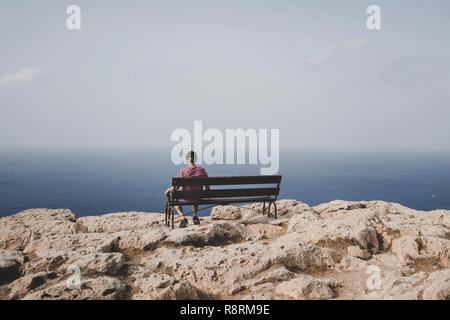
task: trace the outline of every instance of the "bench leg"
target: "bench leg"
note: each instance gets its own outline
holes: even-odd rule
[[[165,210],[165,226],[168,226],[168,204],[166,201]]]
[[[264,217],[265,213],[265,207],[266,203],[264,200],[263,205],[263,209],[262,214]]]
[[[172,218],[171,216],[172,222],[172,229],[174,229],[174,208],[171,208],[171,214]]]
[[[275,219],[277,219],[277,209],[276,202],[273,202],[274,207]]]
[[[271,211],[270,213],[271,209],[272,202],[269,202],[268,205],[268,217],[272,216],[271,215]]]

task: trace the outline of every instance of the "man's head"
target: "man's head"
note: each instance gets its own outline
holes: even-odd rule
[[[188,164],[195,164],[197,160],[197,157],[194,151],[191,151],[187,153],[186,158]]]

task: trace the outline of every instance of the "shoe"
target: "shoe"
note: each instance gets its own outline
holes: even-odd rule
[[[179,227],[180,228],[184,228],[188,226],[188,222],[187,218],[185,218],[180,222]]]
[[[194,216],[193,218],[193,222],[195,225],[199,225],[200,224],[200,220],[199,220],[198,216]]]

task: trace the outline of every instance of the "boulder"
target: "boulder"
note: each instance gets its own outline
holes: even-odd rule
[[[53,272],[38,272],[38,273],[26,275],[15,281],[10,284],[9,287],[10,291],[9,298],[15,300],[20,299],[31,292],[39,289],[47,284],[51,283],[55,279],[57,278],[57,274]]]
[[[126,298],[127,292],[127,285],[117,279],[105,276],[104,276],[93,279],[82,280],[79,289],[76,288],[70,289],[65,281],[62,281],[52,286],[29,294],[24,297],[23,300],[83,300],[87,299],[94,300],[117,300]]]
[[[334,281],[327,279],[317,279],[309,275],[301,275],[291,280],[280,284],[276,288],[276,293],[293,299],[300,300],[322,300],[334,298],[336,295],[333,289],[338,286]]]
[[[162,226],[164,222],[164,214],[159,213],[139,212],[132,211],[130,212],[123,212],[106,214],[98,216],[92,216],[82,217],[78,219],[78,223],[84,227],[83,232],[94,233],[114,233],[122,231],[134,231],[141,230],[145,231],[150,230],[155,226],[160,225]]]
[[[196,300],[199,298],[196,290],[187,280],[180,280],[166,274],[155,273],[148,276],[136,279],[133,285],[137,288],[137,293],[133,294],[133,299],[138,300]]]
[[[174,245],[181,245],[183,246],[190,245],[198,247],[209,245],[217,246],[224,245],[234,242],[238,242],[246,238],[247,234],[246,228],[241,224],[237,222],[231,222],[222,221],[215,223],[205,223],[198,226],[194,225],[181,229],[174,229],[167,233],[168,235],[165,242]]]
[[[346,248],[348,249],[347,250],[349,254],[349,255],[366,260],[370,258],[371,256],[371,254],[366,250],[361,249],[359,246],[350,246]]]
[[[18,252],[14,252],[6,250],[0,249],[0,285],[6,283],[13,281],[21,275],[21,268],[24,262],[24,258],[22,254]]]
[[[156,226],[148,230],[129,230],[113,233],[113,235],[118,236],[118,249],[122,251],[139,251],[152,250],[156,248],[167,237],[166,233],[162,227]]]
[[[423,299],[428,300],[450,300],[450,269],[439,271],[431,273],[425,282],[425,288],[423,292]]]
[[[12,250],[21,251],[33,240],[37,240],[47,235],[53,236],[71,234],[77,233],[78,227],[76,223],[77,217],[71,210],[65,209],[30,209],[11,216],[0,218],[0,248]]]

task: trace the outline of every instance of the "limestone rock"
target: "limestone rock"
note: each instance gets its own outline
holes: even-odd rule
[[[221,221],[223,222],[211,223],[205,223],[198,226],[193,225],[183,229],[175,229],[170,231],[165,242],[177,245],[184,245],[182,246],[190,245],[198,247],[209,245],[223,245],[234,242],[238,242],[246,238],[247,232],[245,228],[242,224],[235,222],[229,222]]]
[[[17,280],[13,282],[9,285],[10,291],[9,298],[14,300],[19,299],[26,295],[30,292],[38,289],[46,284],[47,284],[57,277],[56,273],[52,272],[40,272],[35,274],[26,275]]]
[[[10,282],[17,278],[21,275],[21,268],[24,262],[24,258],[22,254],[18,252],[13,252],[1,249],[0,250],[0,285],[6,283]]]
[[[237,219],[248,220],[260,216],[264,216],[262,210],[263,212],[263,204],[257,203],[241,206],[235,206],[231,205],[225,206],[217,206],[212,209],[211,216],[212,220],[239,220]],[[277,213],[279,218],[285,217],[289,218],[298,213],[305,211],[312,210],[307,204],[294,200],[277,200],[276,203],[277,209]],[[271,209],[271,214],[274,215],[274,207],[272,204]],[[266,202],[266,211],[265,216],[267,216],[268,209],[268,205]]]
[[[144,277],[139,278],[134,282],[134,286],[139,290],[133,295],[133,299],[140,300],[195,300],[199,298],[196,290],[188,281],[176,279],[166,274],[155,273]]]
[[[423,299],[430,300],[450,300],[450,269],[445,269],[447,270],[438,271],[430,274],[425,283],[425,288],[423,294]]]
[[[367,250],[363,250],[358,246],[351,246],[347,247],[347,249],[348,252],[351,256],[363,259],[368,259],[372,256],[371,255]]]
[[[24,250],[30,241],[39,239],[45,235],[60,235],[76,233],[78,228],[76,223],[77,217],[72,211],[65,209],[58,209],[54,210],[48,209],[32,209],[23,211],[14,215],[5,217],[0,219],[0,248],[20,251]]]
[[[335,201],[313,207],[295,200],[281,200],[277,202],[279,220],[262,214],[262,204],[257,203],[240,207],[216,207],[211,218],[203,217],[200,226],[190,224],[186,229],[172,229],[164,225],[164,215],[159,213],[133,212],[110,213],[102,216],[78,218],[69,210],[31,209],[0,219],[0,276],[4,279],[0,284],[0,299],[220,299],[233,297],[241,299],[448,299],[449,284],[450,214],[449,210],[420,211],[384,201]],[[81,289],[69,289],[66,282],[75,269],[81,280]],[[379,275],[380,282],[373,280]]]
[[[65,273],[68,267],[72,265],[78,266],[84,275],[105,274],[112,275],[117,274],[124,264],[125,259],[123,254],[116,251],[119,238],[118,236],[100,233],[82,233],[76,234],[46,236],[41,239],[30,242],[23,252],[37,257],[27,266],[26,270],[33,273],[43,271],[56,271],[61,273]]]
[[[72,288],[74,289],[69,289],[65,281],[63,281],[57,284],[30,294],[25,296],[22,300],[53,300],[57,299],[66,300],[83,300],[87,299],[98,300],[114,300],[126,298],[127,290],[127,285],[117,279],[104,276],[93,279],[82,280],[80,287],[80,289]]]
[[[349,246],[357,246],[375,253],[379,250],[379,244],[376,230],[372,226],[368,225],[367,221],[373,214],[373,212],[354,212],[351,214],[333,216],[326,219],[316,219],[313,213],[308,213],[302,217],[298,215],[289,222],[288,231],[298,233],[301,240],[308,243],[340,250],[344,250]]]
[[[155,227],[148,230],[130,230],[122,231],[112,234],[119,237],[118,244],[118,249],[127,251],[135,251],[150,250],[156,248],[167,236],[165,232],[162,227]]]
[[[368,203],[364,202],[358,202],[348,201],[338,200],[334,200],[334,201],[313,207],[313,210],[319,214],[336,212],[337,211],[345,210],[345,211],[357,209],[366,208]]]
[[[78,222],[85,228],[83,232],[96,233],[113,233],[123,231],[149,230],[158,225],[163,225],[164,221],[164,214],[144,212],[136,212],[125,212],[105,214],[100,216],[92,216],[82,217],[78,219]]]
[[[216,206],[212,208],[211,213],[211,219],[216,220],[236,220],[241,218],[242,217],[241,208],[233,206]]]
[[[328,279],[317,279],[309,275],[300,275],[300,276],[289,281],[279,284],[276,288],[276,293],[289,297],[293,299],[312,300],[321,300],[330,299],[336,296],[333,290],[337,285],[336,283]]]

